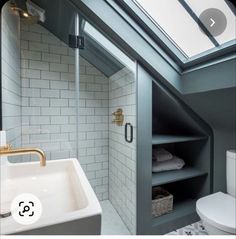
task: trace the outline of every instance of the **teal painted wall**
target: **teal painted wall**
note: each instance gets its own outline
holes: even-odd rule
[[[214,64],[210,65],[206,65],[208,66],[188,72],[187,72],[183,74],[181,79],[182,81],[182,93],[185,94],[189,94],[199,92],[204,92],[213,90],[229,88],[236,87],[236,61],[235,57],[233,60],[230,56],[230,58],[220,59],[222,60],[217,62],[217,60]]]
[[[223,89],[205,92],[184,95],[185,102],[211,126],[213,130],[214,136],[214,178],[213,185],[214,191],[226,191],[226,150],[236,148],[236,87],[232,87],[234,88]]]

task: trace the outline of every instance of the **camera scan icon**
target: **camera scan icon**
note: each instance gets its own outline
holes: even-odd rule
[[[15,221],[23,225],[29,225],[34,223],[40,219],[42,212],[42,205],[40,201],[35,195],[28,193],[23,193],[25,194],[21,194],[14,198],[11,205],[11,213]]]

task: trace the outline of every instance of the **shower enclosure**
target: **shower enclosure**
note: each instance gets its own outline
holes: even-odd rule
[[[136,235],[136,63],[128,56],[109,38],[86,19],[79,15],[75,7],[66,1],[58,1],[58,5],[50,5],[49,1],[40,0],[36,2],[45,10],[46,21],[35,24],[28,24],[27,19],[23,19],[19,11],[13,9],[9,1],[2,9],[1,16],[2,25],[1,30],[1,63],[2,73],[1,78],[2,94],[2,130],[6,131],[8,143],[15,147],[38,147],[45,151],[47,160],[74,158],[78,159],[99,200],[109,200],[120,216],[131,233]],[[39,160],[31,155],[19,158],[9,157],[9,161],[13,163],[25,162]],[[62,13],[59,9],[64,9]]]
[[[136,90],[135,63],[113,43],[87,21],[82,20],[81,33],[85,40],[85,49],[80,51],[79,102],[78,130],[79,136],[78,157],[97,195],[100,200],[109,200],[117,211],[130,231],[135,235],[136,207],[136,103]]]

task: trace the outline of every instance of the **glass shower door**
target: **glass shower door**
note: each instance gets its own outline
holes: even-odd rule
[[[68,46],[68,39],[69,34],[75,34],[75,14],[72,8],[68,24],[60,28],[52,27],[60,19],[55,19],[55,23],[51,22],[53,19],[48,18],[45,23],[36,23],[32,24],[22,19],[7,3],[3,8],[2,13],[1,45],[2,53],[1,63],[2,65],[2,130],[6,130],[7,143],[11,144],[13,148],[26,147],[36,147],[42,149],[46,154],[47,160],[77,157],[77,130],[75,78],[76,73],[75,66],[75,51]],[[39,158],[34,155],[27,155],[19,157],[9,157],[9,161],[14,162],[33,161]],[[49,16],[53,13],[54,9],[47,2],[46,10]],[[62,0],[60,4],[66,4]],[[62,32],[57,32],[59,28]]]
[[[93,25],[86,21],[82,21],[81,33],[85,38],[85,49],[80,51],[80,55],[79,114],[79,147],[79,160],[82,165],[99,200],[109,200],[124,221],[131,233],[136,234],[136,71],[136,63],[130,58],[106,36],[96,29]]]

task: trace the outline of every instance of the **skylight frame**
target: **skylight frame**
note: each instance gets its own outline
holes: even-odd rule
[[[138,7],[147,17],[147,19],[151,21],[154,25],[155,27],[159,29],[166,38],[170,41],[173,46],[175,46],[176,50],[177,48],[178,50],[186,60],[189,58],[188,56],[180,46],[172,39],[169,35],[161,26],[145,9],[135,0],[132,0]]]
[[[135,0],[122,0],[122,3],[118,1],[119,5],[132,17],[133,17],[138,24],[143,27],[144,30],[153,38],[176,63],[183,69],[193,66],[215,58],[226,54],[232,52],[235,48],[236,40],[234,40],[221,44],[220,47],[214,47],[206,51],[200,53],[188,58],[178,46],[174,42],[162,28],[156,24],[156,20],[152,21],[150,17],[141,9]]]
[[[159,29],[157,26],[138,6],[133,0],[122,0],[121,2],[117,2],[121,7],[125,9],[128,14],[132,17],[134,17],[137,24],[143,26],[144,30],[150,35],[152,39],[158,43],[167,54],[168,55],[180,66],[183,67],[183,64],[188,61],[187,60],[186,56],[181,52],[177,46],[173,44],[171,40],[169,39],[168,34],[164,34],[160,27]]]

